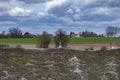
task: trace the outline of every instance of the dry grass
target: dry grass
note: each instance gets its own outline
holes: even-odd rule
[[[58,49],[40,50],[32,50],[14,49],[1,49],[0,52],[0,80],[19,80],[23,78],[25,78],[28,80],[68,80],[77,80],[82,79],[81,74],[75,73],[74,72],[75,68],[76,70],[76,65],[79,65],[79,69],[83,71],[82,76],[85,78],[85,77],[89,80],[101,80],[101,78],[99,77],[106,75],[106,76],[108,79],[109,80],[117,80],[117,79],[116,75],[112,74],[109,70],[110,70],[118,74],[118,79],[120,76],[120,60],[119,58],[120,54],[120,50],[100,51],[79,51],[63,49]],[[70,59],[74,58],[75,57],[76,57],[78,61],[74,60],[72,61],[76,63],[73,65],[71,65]],[[115,69],[109,69],[110,64]],[[6,70],[7,72],[9,74],[6,74]],[[84,80],[86,80],[87,79],[83,79]]]

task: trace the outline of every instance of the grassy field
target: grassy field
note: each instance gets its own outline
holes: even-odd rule
[[[91,37],[86,37],[88,38],[70,38],[70,44],[101,44],[114,43],[120,43],[120,38],[101,38],[93,37],[95,38]]]
[[[120,38],[99,38],[93,37],[95,38],[91,37],[92,38],[88,37],[86,38],[70,38],[69,43],[70,44],[101,44],[114,43],[120,43]],[[0,43],[3,44],[37,44],[37,38],[21,38],[7,39],[0,38]],[[51,38],[51,44],[54,44],[54,40],[55,39]]]

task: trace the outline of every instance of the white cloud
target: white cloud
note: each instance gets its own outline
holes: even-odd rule
[[[79,20],[80,18],[80,14],[76,14],[72,17],[76,20]]]
[[[17,23],[10,21],[9,21],[2,21],[1,20],[0,25],[12,25]]]
[[[9,11],[9,15],[12,16],[29,16],[31,12],[32,11],[28,9],[28,10],[18,7],[16,7],[14,8]]]
[[[104,7],[100,7],[102,8],[97,8],[96,12],[95,10],[94,12],[100,14],[110,15],[109,14],[109,9]]]
[[[47,11],[52,8],[58,6],[59,6],[68,1],[69,0],[54,0],[52,1],[46,2],[46,11]]]
[[[73,0],[72,3],[73,3],[73,7],[79,6],[83,6],[81,7],[92,4],[97,0]]]
[[[85,1],[81,0],[80,1],[85,5],[87,5],[93,3],[95,1],[97,0],[83,0]]]
[[[70,14],[74,13],[73,9],[69,9],[68,8],[67,13],[72,13]]]
[[[61,21],[63,21],[67,24],[69,24],[69,25],[74,23],[72,19],[70,18],[60,17]]]
[[[40,17],[48,15],[47,13],[42,12],[38,12],[37,16]]]
[[[80,9],[76,9],[75,13],[76,12],[77,13],[81,11]]]

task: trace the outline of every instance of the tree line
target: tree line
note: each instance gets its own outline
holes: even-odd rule
[[[80,32],[77,34],[81,37],[106,37],[104,36],[111,37],[120,37],[120,28],[118,27],[112,26],[108,26],[105,30],[105,34],[103,35],[104,34],[100,34],[98,35],[97,33],[86,30],[82,32]],[[38,35],[32,34],[28,32],[23,33],[21,29],[14,27],[13,28],[9,28],[7,35],[4,30],[0,35],[0,38],[32,38],[40,36]],[[76,32],[69,32],[71,33],[67,36],[71,37],[74,37],[75,33]],[[48,35],[51,36],[53,35]]]
[[[23,33],[22,30],[17,27],[11,27],[13,28],[9,28],[8,33],[6,35],[4,30],[0,35],[0,38],[32,38],[37,36],[28,32]]]
[[[23,35],[23,32],[18,28],[10,28],[7,34],[6,35],[4,30],[0,35],[1,38],[30,38],[37,37],[38,39],[37,47],[40,48],[48,48],[50,43],[50,39],[51,40],[49,35],[46,31],[42,31],[44,32],[40,35],[35,35],[28,33],[30,32],[25,32]],[[74,32],[70,32],[70,35],[67,35],[66,31],[64,31],[61,29],[59,29],[59,30],[55,32],[55,36],[53,36],[55,44],[55,47],[61,47],[59,46],[63,47],[67,47],[67,45],[69,42],[69,37],[73,37],[71,36],[75,34]],[[105,29],[107,37],[117,37],[115,36],[120,35],[120,28],[118,27],[117,27],[110,26]],[[96,33],[92,32],[85,30],[87,31],[84,31],[78,35],[82,35],[82,37],[105,37],[102,35],[97,35]]]

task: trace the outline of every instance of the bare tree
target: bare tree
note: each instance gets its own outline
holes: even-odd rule
[[[0,34],[0,38],[5,38],[5,31],[4,31]]]
[[[117,34],[120,38],[120,27],[117,27],[116,31],[117,29]]]
[[[107,37],[115,37],[120,34],[120,28],[118,27],[110,26],[106,28],[106,33]]]
[[[11,28],[10,27],[9,32],[10,38],[21,38],[22,36],[22,31],[18,28],[13,28],[15,27]]]
[[[69,41],[68,37],[65,31],[64,31],[60,29],[57,31],[56,30],[55,43],[55,44],[57,48],[60,44],[62,47],[67,47],[67,45]]]

